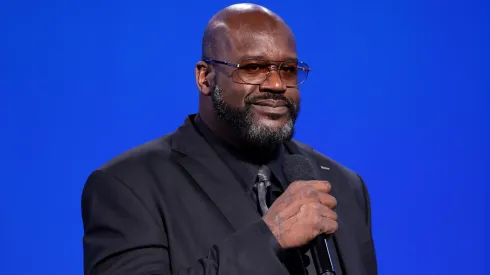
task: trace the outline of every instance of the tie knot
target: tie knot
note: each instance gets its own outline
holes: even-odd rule
[[[261,182],[269,182],[271,177],[271,171],[266,165],[262,165],[264,166],[261,166],[258,172],[258,181]]]

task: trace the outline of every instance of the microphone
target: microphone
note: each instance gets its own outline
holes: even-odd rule
[[[327,243],[327,239],[331,237],[326,234],[321,234],[314,238],[310,243],[310,250],[316,271],[318,275],[335,275],[335,270],[333,266],[329,249]],[[290,182],[301,180],[315,180],[314,171],[312,165],[306,157],[298,154],[294,154],[292,155],[285,155],[284,158],[283,168],[286,179]]]

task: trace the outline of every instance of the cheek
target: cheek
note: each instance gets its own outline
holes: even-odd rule
[[[288,98],[297,105],[301,104],[300,103],[300,93],[298,89],[291,89],[287,91],[285,96]]]
[[[249,95],[254,93],[254,92],[259,89],[255,86],[248,85],[242,84],[237,84],[233,83],[232,85],[226,85],[223,89],[224,91],[223,96],[225,101],[231,106],[237,108],[244,108],[245,106],[245,98]]]
[[[242,108],[244,105],[244,93],[239,90],[228,88],[223,88],[223,99],[227,105],[228,105],[234,108]]]

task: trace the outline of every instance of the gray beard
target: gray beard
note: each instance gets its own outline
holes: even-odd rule
[[[291,140],[294,134],[294,126],[300,107],[296,106],[290,109],[290,115],[288,121],[281,127],[273,127],[262,124],[253,117],[250,104],[246,104],[243,110],[237,109],[230,106],[224,101],[223,95],[223,91],[219,86],[215,85],[211,93],[214,111],[218,118],[225,122],[238,132],[240,136],[245,142],[247,146],[258,149],[272,149],[277,145],[287,141]]]

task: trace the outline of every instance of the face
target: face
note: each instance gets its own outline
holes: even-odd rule
[[[300,100],[298,88],[289,88],[282,80],[277,70],[272,70],[268,75],[265,81],[258,85],[245,84],[235,68],[214,64],[215,73],[210,80],[210,93],[214,111],[218,118],[227,123],[245,139],[250,145],[260,147],[268,147],[292,138],[294,131],[294,125],[299,113]],[[237,63],[242,60],[260,56],[261,60],[269,61],[273,64],[283,61],[297,58],[294,41],[287,30],[277,30],[266,32],[257,32],[237,31],[232,38],[234,47],[222,60]]]

